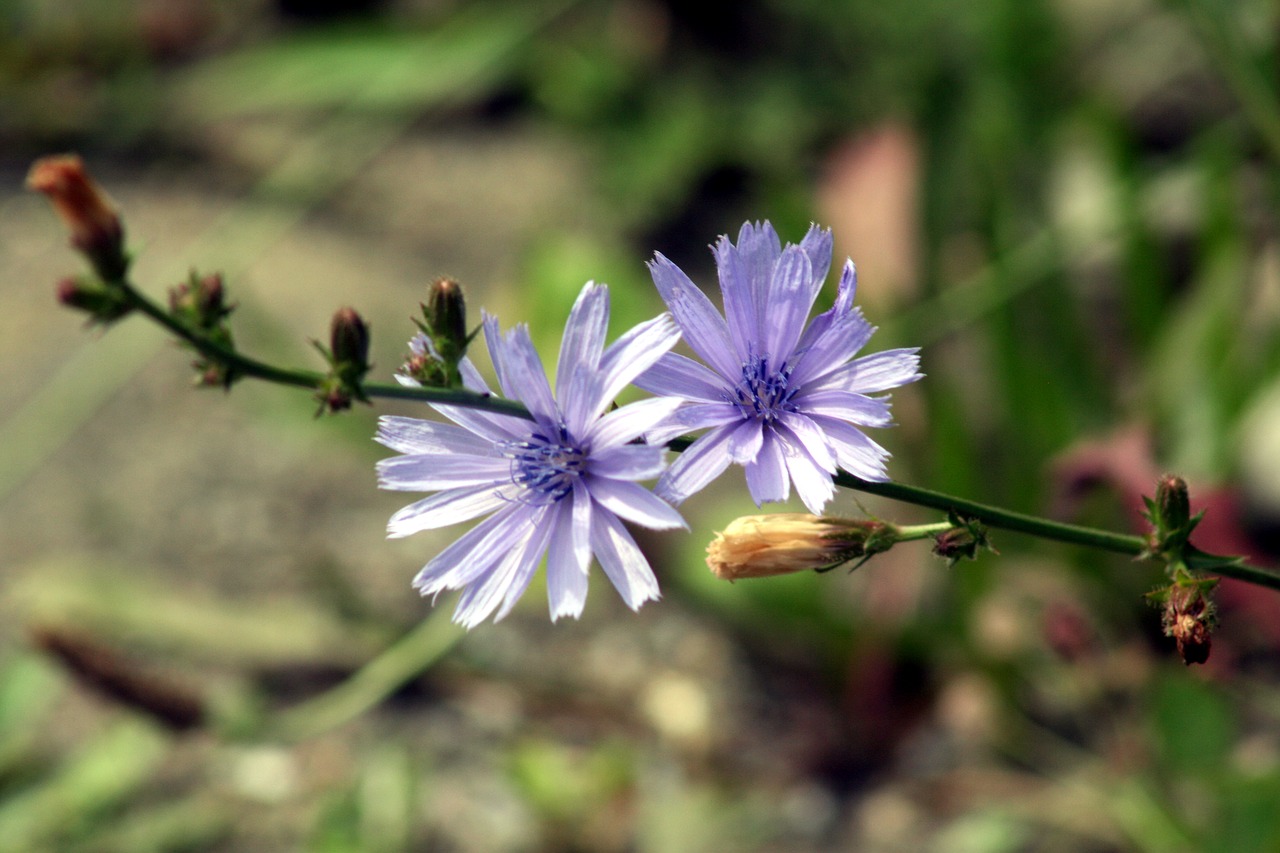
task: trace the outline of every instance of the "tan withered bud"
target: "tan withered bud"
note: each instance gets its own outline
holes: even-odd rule
[[[825,570],[857,558],[870,555],[886,549],[892,538],[884,539],[891,526],[876,521],[823,517],[806,514],[774,514],[741,517],[730,523],[707,547],[707,565],[718,578],[728,580],[786,574],[809,570]]]
[[[101,188],[88,174],[81,159],[75,155],[60,155],[42,158],[34,163],[27,177],[26,185],[29,189],[47,194],[56,212],[70,230],[72,244],[89,258],[100,275],[109,282],[122,277],[127,265],[123,249],[123,227],[116,208]]]

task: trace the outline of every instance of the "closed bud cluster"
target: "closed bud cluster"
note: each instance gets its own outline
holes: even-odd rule
[[[187,281],[170,289],[169,302],[171,314],[186,325],[200,332],[211,341],[228,350],[234,350],[232,334],[226,321],[234,307],[226,305],[225,292],[222,276],[217,273],[201,276],[192,270]],[[227,364],[201,354],[192,364],[196,371],[196,383],[203,386],[229,388],[240,375]]]
[[[424,386],[443,387],[460,387],[461,381],[458,365],[465,355],[469,339],[466,327],[466,307],[461,285],[453,279],[443,277],[435,280],[428,288],[427,301],[421,305],[424,320],[416,321],[423,335],[411,343],[412,355],[399,370],[401,374]]]
[[[883,522],[798,514],[774,514],[742,517],[731,522],[707,547],[707,563],[712,572],[720,579],[730,580],[786,574],[809,570],[825,571],[855,559],[868,557],[886,550],[896,541],[896,529]]]
[[[229,316],[233,309],[225,304],[225,291],[222,276],[216,273],[199,277],[193,270],[187,282],[170,289],[169,295],[170,307],[172,313],[196,328],[207,331],[217,327]]]
[[[419,334],[409,341],[410,355],[398,370],[399,374],[423,386],[430,387],[451,387],[450,372],[449,366],[436,352],[431,339],[424,334]]]
[[[368,326],[363,319],[353,308],[345,307],[338,310],[332,318],[330,330],[330,345],[328,350],[318,343],[314,344],[330,364],[330,373],[317,395],[321,405],[318,414],[327,411],[332,413],[350,408],[352,400],[368,401],[362,389],[362,382],[371,367],[368,361],[370,338]]]
[[[26,181],[27,188],[47,195],[56,212],[70,231],[72,245],[87,257],[100,277],[109,282],[122,280],[129,264],[124,251],[124,230],[115,206],[88,173],[81,159],[74,155],[60,155],[42,158],[33,164]]]

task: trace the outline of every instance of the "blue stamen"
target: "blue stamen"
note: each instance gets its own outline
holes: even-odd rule
[[[584,472],[588,454],[578,447],[563,425],[559,425],[554,439],[536,431],[528,440],[503,442],[501,446],[504,454],[511,459],[511,481],[525,489],[521,499],[532,505],[543,505],[556,502],[572,492],[574,483]]]
[[[726,389],[725,400],[738,407],[744,419],[757,419],[771,424],[781,413],[798,411],[792,401],[797,389],[790,387],[790,378],[793,368],[785,362],[781,370],[770,371],[768,356],[753,355],[742,367],[742,379],[731,391]]]

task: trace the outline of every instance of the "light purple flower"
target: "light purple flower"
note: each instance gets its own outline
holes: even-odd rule
[[[655,283],[689,345],[706,364],[669,352],[635,382],[653,393],[682,397],[690,403],[646,437],[656,442],[708,427],[660,478],[656,492],[677,504],[707,485],[733,461],[744,466],[749,491],[756,503],[786,500],[792,483],[805,506],[817,515],[835,492],[832,477],[838,467],[866,480],[887,480],[884,462],[889,453],[863,433],[862,428],[892,426],[887,398],[872,395],[919,379],[917,349],[892,349],[850,361],[875,331],[853,304],[857,278],[852,261],[846,261],[833,308],[805,324],[832,261],[831,231],[812,226],[800,244],[783,247],[771,224],[744,224],[734,245],[723,235],[713,248],[725,310],[725,317],[676,265],[659,253],[649,265]]]
[[[668,417],[681,401],[656,397],[606,412],[617,394],[672,347],[680,336],[668,314],[639,325],[605,349],[609,303],[607,287],[589,283],[581,292],[565,328],[558,365],[558,388],[553,392],[525,325],[500,335],[495,317],[484,315],[485,337],[503,395],[523,402],[534,420],[450,405],[432,404],[453,424],[390,416],[380,418],[376,440],[402,454],[377,463],[380,488],[438,493],[396,511],[387,525],[391,538],[488,516],[426,564],[413,583],[424,596],[454,589],[464,589],[453,619],[470,629],[496,612],[503,619],[523,593],[545,554],[551,619],[582,614],[593,554],[630,608],[660,596],[656,579],[622,519],[658,530],[685,526],[677,512],[635,481],[657,478],[665,466],[663,447],[630,443]],[[465,359],[460,365],[465,385],[474,392],[489,393],[474,366]]]

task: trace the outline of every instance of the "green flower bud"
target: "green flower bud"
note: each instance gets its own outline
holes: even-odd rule
[[[1158,515],[1158,524],[1166,531],[1176,530],[1186,526],[1191,517],[1190,510],[1188,487],[1184,479],[1176,475],[1166,474],[1161,477],[1157,484],[1155,502]]]
[[[465,351],[467,340],[465,299],[460,284],[453,279],[442,277],[437,279],[429,286],[427,302],[422,306],[426,323],[425,331],[429,334],[438,353],[447,362],[456,363]]]

